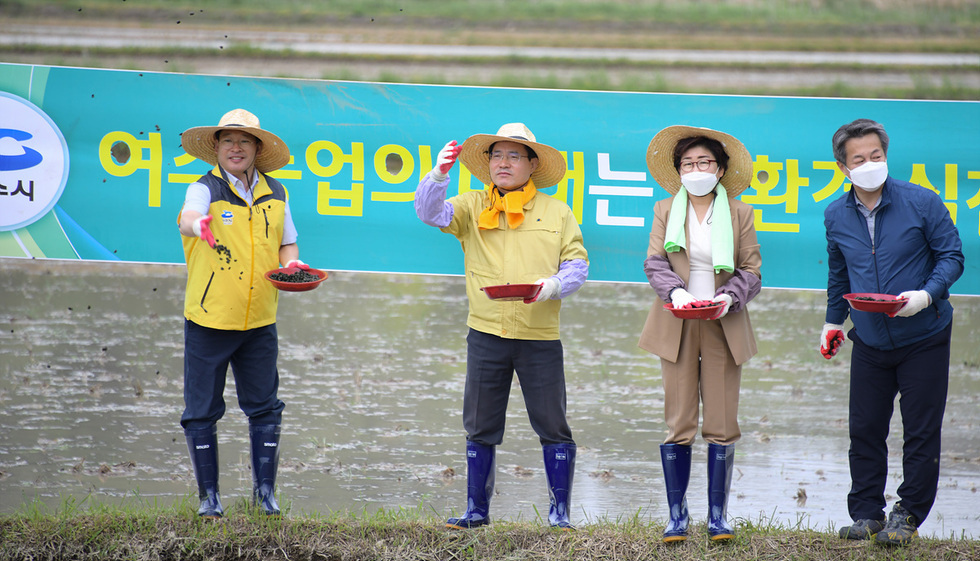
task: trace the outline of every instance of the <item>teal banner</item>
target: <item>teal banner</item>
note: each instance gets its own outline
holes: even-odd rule
[[[756,171],[751,187],[739,197],[754,207],[763,260],[763,286],[822,290],[827,285],[823,209],[851,187],[834,162],[830,138],[840,125],[865,116],[883,124],[892,139],[887,156],[891,175],[937,192],[947,206],[963,240],[967,271],[952,289],[957,295],[980,293],[980,102],[799,98],[511,89],[228,77],[0,64],[0,256],[180,263],[183,257],[176,221],[188,185],[211,168],[182,150],[179,133],[192,126],[215,125],[226,111],[240,106],[258,115],[262,126],[286,140],[292,155],[289,165],[272,174],[287,187],[303,261],[322,269],[405,273],[462,274],[461,252],[455,239],[419,222],[413,208],[414,189],[446,141],[496,131],[503,122],[524,122],[541,141],[563,152],[568,170],[562,183],[544,191],[567,202],[580,222],[591,262],[590,280],[641,282],[654,202],[669,195],[650,176],[644,159],[648,144],[658,130],[677,123],[726,131],[742,140],[753,156]],[[453,169],[449,194],[484,187],[459,165]]]

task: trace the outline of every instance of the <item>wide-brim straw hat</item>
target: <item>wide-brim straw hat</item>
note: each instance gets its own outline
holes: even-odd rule
[[[507,141],[519,143],[532,149],[538,157],[538,166],[531,176],[536,188],[542,189],[553,186],[563,179],[567,170],[565,160],[559,151],[550,146],[536,142],[534,134],[522,123],[509,123],[500,127],[496,134],[477,134],[469,137],[463,143],[459,158],[473,176],[480,180],[484,185],[492,184],[489,167],[489,148],[496,142]]]
[[[753,170],[753,160],[748,150],[738,139],[726,133],[706,128],[680,125],[666,127],[657,133],[648,146],[646,157],[648,167],[655,181],[672,195],[676,194],[681,186],[681,181],[679,173],[673,162],[674,151],[678,142],[683,139],[702,136],[716,140],[722,144],[729,158],[728,166],[720,181],[724,186],[729,198],[736,197],[751,185]]]
[[[186,153],[212,165],[217,165],[216,142],[215,133],[222,130],[235,130],[248,133],[261,140],[261,148],[256,158],[255,168],[262,173],[267,173],[284,167],[289,161],[290,153],[284,141],[276,135],[260,127],[259,119],[249,111],[242,109],[234,109],[223,115],[217,126],[201,126],[188,129],[181,134],[181,142]]]

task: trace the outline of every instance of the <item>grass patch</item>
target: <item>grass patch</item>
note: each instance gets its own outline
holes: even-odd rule
[[[905,549],[885,549],[867,542],[849,542],[838,539],[832,528],[825,532],[807,528],[802,520],[790,527],[764,519],[756,521],[736,520],[736,539],[725,546],[709,542],[704,524],[695,524],[689,541],[669,547],[661,542],[663,525],[643,522],[639,513],[614,520],[589,521],[574,532],[563,532],[544,527],[540,521],[524,522],[497,521],[488,528],[472,531],[449,531],[443,528],[443,518],[435,512],[422,507],[359,512],[312,513],[280,519],[267,518],[241,500],[230,508],[224,520],[213,524],[197,518],[189,496],[169,506],[150,504],[137,497],[118,507],[68,499],[53,511],[37,503],[24,505],[16,514],[0,516],[0,559],[67,559],[108,561],[146,559],[215,560],[429,560],[437,559],[590,560],[712,559],[717,560],[872,560],[911,559],[926,560],[975,559],[980,555],[980,541],[947,539],[920,539]]]
[[[592,25],[613,24],[634,25],[638,22],[685,23],[714,26],[763,26],[788,24],[823,25],[852,25],[856,22],[871,22],[884,26],[908,26],[918,29],[963,27],[980,24],[980,10],[975,0],[891,0],[887,2],[872,0],[762,0],[756,1],[734,0],[652,0],[641,2],[626,0],[452,0],[357,0],[282,0],[272,3],[262,0],[141,0],[122,7],[120,0],[8,0],[4,4],[8,13],[78,14],[97,17],[106,15],[132,17],[154,13],[168,13],[219,18],[229,21],[259,22],[280,19],[299,22],[320,19],[349,19],[385,21],[405,21],[421,19],[449,20],[480,25],[491,25],[501,22],[543,24],[562,22],[580,22]]]
[[[250,76],[248,68],[267,63],[269,68],[286,68],[285,62],[340,63],[337,68],[319,73],[316,78],[328,80],[441,85],[606,91],[713,94],[856,98],[971,100],[980,99],[980,89],[959,84],[955,77],[970,72],[958,67],[885,66],[824,63],[800,65],[765,63],[765,71],[792,71],[800,73],[800,80],[793,86],[755,86],[740,84],[738,80],[717,82],[714,86],[693,88],[684,84],[671,82],[664,74],[672,70],[752,70],[760,66],[747,63],[702,63],[577,59],[534,59],[520,56],[433,58],[415,56],[337,55],[264,50],[250,46],[236,45],[224,50],[219,57],[223,62],[240,61],[241,75]],[[200,71],[198,63],[214,59],[213,51],[205,49],[177,48],[134,48],[118,49],[97,47],[79,48],[36,46],[26,47],[0,46],[0,57],[9,52],[8,61],[18,56],[47,65],[151,70],[192,73]],[[809,85],[805,73],[809,70],[879,72],[905,72],[913,77],[909,87],[852,85],[844,79],[829,84]],[[444,69],[450,65],[468,69],[447,76]],[[421,73],[403,69],[412,64],[429,67]],[[305,78],[280,71],[274,78]],[[944,75],[943,80],[929,79],[929,73]]]

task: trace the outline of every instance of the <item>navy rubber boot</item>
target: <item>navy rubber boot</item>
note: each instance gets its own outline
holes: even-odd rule
[[[468,502],[467,509],[461,517],[447,519],[446,528],[461,529],[474,528],[490,524],[489,508],[495,481],[495,447],[467,441],[466,449],[467,459],[467,492]]]
[[[569,518],[570,501],[575,465],[576,447],[574,443],[562,444],[544,445],[543,450],[545,469],[548,482],[550,499],[549,522],[552,527],[568,530],[574,530]]]
[[[270,425],[250,425],[251,456],[253,487],[253,499],[255,504],[263,509],[268,516],[279,516],[281,512],[274,495],[279,459],[279,446],[281,429],[280,425],[268,424]]]
[[[223,508],[220,501],[218,483],[218,459],[217,430],[216,425],[201,429],[185,429],[185,436],[198,487],[200,503],[197,516],[207,519],[219,519],[223,517]]]
[[[734,538],[734,531],[726,519],[731,480],[733,470],[735,449],[733,444],[726,446],[708,443],[708,499],[709,509],[708,530],[710,539],[715,541],[728,540]]]
[[[669,543],[687,540],[690,518],[686,498],[686,493],[690,477],[691,461],[691,445],[661,444],[660,449],[669,509],[669,519],[663,535],[663,543]]]

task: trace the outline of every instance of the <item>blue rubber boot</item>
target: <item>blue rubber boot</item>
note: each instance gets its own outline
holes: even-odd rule
[[[197,516],[207,519],[219,519],[223,517],[223,508],[220,501],[218,483],[218,459],[217,430],[216,425],[201,429],[185,429],[185,436],[198,487],[200,503]]]
[[[734,538],[734,530],[728,523],[726,519],[731,480],[733,470],[735,449],[733,444],[726,446],[708,443],[708,497],[709,509],[708,530],[710,539],[715,541],[728,540]]]
[[[574,530],[569,518],[570,502],[575,464],[576,446],[573,442],[565,444],[544,445],[543,450],[545,469],[549,487],[550,502],[549,521],[551,526],[565,530]]]
[[[467,489],[468,503],[466,512],[461,517],[447,519],[446,528],[461,529],[474,528],[490,524],[489,508],[495,481],[495,447],[467,441],[466,451],[467,455]]]
[[[686,493],[690,477],[691,461],[691,445],[661,444],[660,449],[669,509],[669,521],[666,526],[663,536],[663,543],[669,543],[687,540],[690,519],[686,498]]]
[[[280,425],[268,424],[270,425],[250,425],[251,456],[253,487],[253,498],[255,505],[261,507],[268,516],[280,516],[281,512],[274,495],[279,459],[279,446],[281,429]]]

